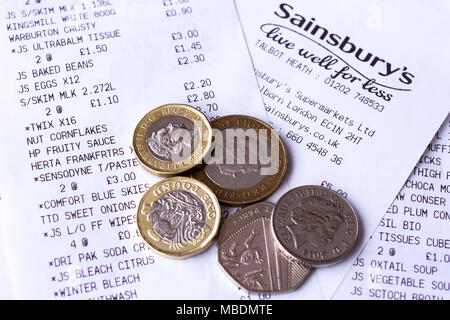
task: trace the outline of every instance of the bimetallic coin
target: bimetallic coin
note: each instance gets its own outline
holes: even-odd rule
[[[208,185],[214,192],[220,201],[227,205],[236,206],[257,202],[271,195],[280,185],[285,175],[287,168],[287,156],[285,146],[276,132],[267,124],[257,119],[248,116],[238,115],[231,115],[216,119],[211,122],[213,133],[213,143],[211,157],[206,157],[206,165],[200,170],[194,173],[193,177]]]
[[[274,208],[272,220],[272,230],[275,238],[278,242],[281,249],[287,254],[303,263],[317,266],[331,264],[339,261],[349,254],[357,241],[358,233],[358,218],[350,204],[341,196],[335,192],[324,187],[312,186],[303,186],[291,190],[282,196]]]
[[[221,211],[219,203],[212,191],[202,183],[190,178],[180,177],[173,177],[154,184],[143,196],[138,207],[137,223],[140,234],[149,245],[160,254],[174,258],[186,258],[199,253],[206,249],[218,232],[221,216]]]
[[[240,286],[250,292],[277,293],[297,289],[310,272],[310,267],[303,265],[296,260],[287,258],[277,249],[277,245],[273,238],[271,230],[271,216],[274,205],[266,202],[261,202],[242,209],[226,219],[221,229],[218,241],[218,261],[227,274]]]
[[[197,166],[202,164],[202,159],[209,150],[211,145],[212,135],[211,128],[207,119],[201,112],[190,106],[178,104],[168,104],[157,108],[146,114],[138,124],[135,130],[133,138],[133,146],[137,157],[140,162],[147,170],[156,175],[164,177],[173,176],[192,169]]]

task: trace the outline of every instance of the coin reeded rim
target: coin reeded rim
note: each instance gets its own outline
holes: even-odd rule
[[[268,130],[278,138],[279,144],[279,169],[277,173],[273,175],[268,175],[259,183],[255,186],[249,188],[233,190],[227,189],[215,183],[205,172],[204,167],[200,170],[194,173],[192,176],[204,183],[213,190],[220,202],[230,206],[240,206],[255,203],[268,197],[276,191],[282,182],[287,170],[288,163],[287,156],[287,152],[284,143],[276,131],[266,123],[254,117],[243,115],[228,115],[216,119],[210,122],[212,128],[222,130],[229,128],[260,129],[264,129]],[[269,144],[271,143],[272,135],[267,136]]]
[[[138,207],[137,216],[137,223],[139,232],[148,245],[155,251],[164,256],[177,259],[184,259],[200,253],[207,249],[218,232],[221,219],[221,207],[214,193],[204,184],[194,179],[185,177],[173,177],[161,181],[153,185],[142,197]],[[164,239],[154,230],[150,220],[150,214],[153,204],[162,196],[167,193],[176,190],[185,191],[193,193],[201,200],[206,212],[204,232],[195,238],[187,242],[183,242],[183,245],[178,248],[174,248],[172,243]]]
[[[321,186],[311,185],[306,185],[294,188],[287,192],[279,199],[272,212],[271,227],[274,239],[277,243],[279,250],[287,257],[296,260],[305,265],[313,267],[331,266],[345,259],[352,251],[358,241],[359,237],[359,231],[360,225],[358,216],[352,205],[349,202],[349,201],[336,192],[330,189]],[[356,235],[354,241],[346,249],[344,253],[332,259],[324,260],[316,260],[308,259],[297,254],[293,251],[285,247],[280,240],[275,229],[275,215],[279,206],[283,205],[283,199],[284,199],[294,192],[298,191],[300,189],[306,189],[308,188],[315,188],[321,190],[327,191],[336,196],[350,209],[350,213],[354,216],[355,226],[355,231]]]
[[[163,177],[169,177],[177,175],[190,170],[202,164],[202,160],[211,147],[212,139],[212,131],[209,121],[203,113],[191,106],[182,104],[165,104],[154,109],[147,113],[139,122],[135,129],[133,136],[133,147],[138,160],[145,169],[155,175]],[[191,155],[177,162],[165,161],[159,159],[152,155],[148,149],[146,141],[147,133],[151,126],[159,120],[168,116],[180,116],[192,121],[195,126],[196,120],[201,122],[202,128],[197,128],[202,132],[201,143],[199,142],[194,151]]]

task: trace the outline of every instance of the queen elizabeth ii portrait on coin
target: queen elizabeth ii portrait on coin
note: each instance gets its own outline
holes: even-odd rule
[[[291,210],[290,215],[291,224],[286,225],[286,228],[292,237],[295,249],[297,249],[306,244],[311,244],[312,246],[320,248],[327,244],[333,242],[335,233],[346,220],[342,214],[342,208],[333,202],[318,196],[309,196],[300,201],[299,206]]]

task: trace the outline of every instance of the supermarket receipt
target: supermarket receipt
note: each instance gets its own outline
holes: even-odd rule
[[[0,81],[2,85],[0,131],[3,138],[0,144],[0,206],[3,241],[9,275],[15,298],[64,299],[186,299],[240,298],[244,294],[222,271],[217,260],[217,248],[215,244],[201,255],[181,261],[164,258],[154,254],[138,234],[136,224],[136,209],[142,195],[153,183],[162,180],[141,169],[131,146],[133,131],[139,120],[154,107],[169,103],[187,103],[204,112],[209,119],[228,114],[246,114],[261,118],[265,112],[233,1],[169,1],[1,1],[2,27],[0,32],[1,52]],[[311,277],[303,287],[311,298],[320,297],[317,282]]]
[[[338,299],[430,300],[450,300],[450,239],[449,235],[450,217],[449,205],[450,195],[450,114],[433,140],[428,146],[399,193],[360,254],[356,257],[351,268],[333,298]]]
[[[418,1],[373,2],[369,4],[358,1],[322,1],[318,2],[288,1],[261,1],[257,3],[241,0],[235,0],[262,95],[272,125],[279,130],[290,151],[291,170],[287,183],[290,188],[309,184],[326,186],[345,196],[359,214],[361,227],[360,247],[354,251],[353,257],[333,266],[317,269],[317,275],[325,298],[331,298],[363,245],[368,239],[414,167],[420,156],[449,112],[449,93],[446,86],[449,81],[448,47],[442,42],[449,27],[446,16]],[[404,16],[410,13],[419,13],[427,23],[422,24],[413,19],[399,19],[399,15]],[[438,196],[436,205],[446,206],[447,199]],[[433,197],[424,197],[422,201],[435,201]],[[427,171],[431,176],[435,171]]]

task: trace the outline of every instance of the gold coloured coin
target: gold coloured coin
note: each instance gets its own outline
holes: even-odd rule
[[[149,245],[157,252],[167,257],[182,259],[195,255],[205,250],[211,243],[218,231],[221,217],[221,211],[219,203],[213,192],[204,184],[194,179],[183,177],[172,177],[154,184],[143,196],[138,207],[137,223],[140,234]]]
[[[133,146],[137,157],[140,163],[149,171],[157,176],[166,177],[174,176],[190,170],[202,164],[202,159],[209,150],[211,144],[212,136],[210,124],[204,114],[190,106],[181,104],[167,104],[154,109],[145,115],[138,124],[134,132],[133,139]]]
[[[268,125],[262,121],[252,117],[241,115],[230,115],[213,120],[211,124],[213,135],[212,158],[205,157],[206,165],[191,176],[204,183],[213,190],[220,202],[233,206],[240,206],[256,202],[266,198],[276,191],[285,176],[287,168],[287,156],[285,146],[276,132]]]

